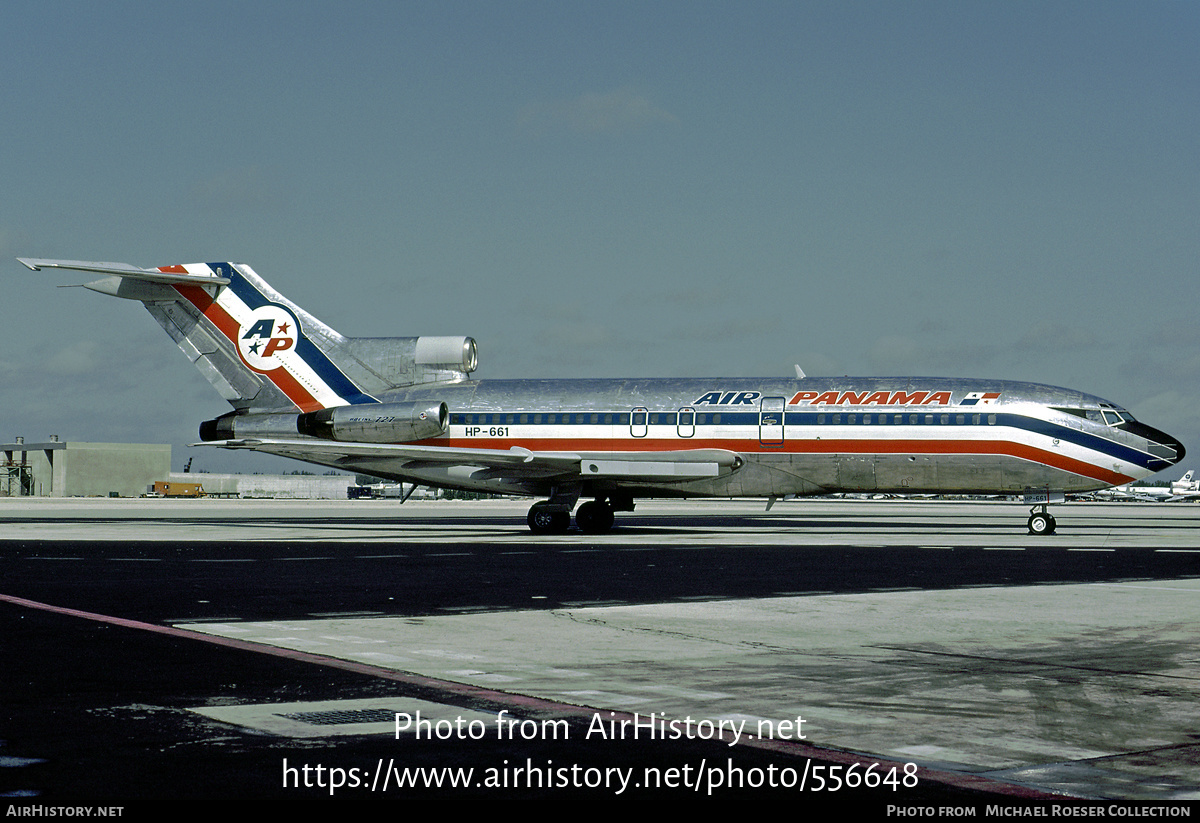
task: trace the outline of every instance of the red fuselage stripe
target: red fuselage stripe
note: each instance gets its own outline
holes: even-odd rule
[[[668,440],[640,438],[610,439],[541,438],[537,439],[497,438],[438,438],[411,444],[457,448],[482,448],[502,450],[518,447],[533,451],[630,452],[662,452],[666,458],[671,451],[698,449],[719,449],[745,454],[895,454],[992,455],[1007,456],[1030,461],[1114,485],[1131,482],[1134,478],[1064,455],[1009,441],[977,440],[790,440],[778,447],[763,446],[756,440],[733,440],[689,438]]]
[[[255,369],[242,359],[238,339],[241,325],[200,286],[176,285],[176,290],[216,326],[219,331],[230,341],[242,362],[247,368],[268,378],[278,388],[303,412],[319,410],[324,406],[300,383],[283,367],[265,373]]]

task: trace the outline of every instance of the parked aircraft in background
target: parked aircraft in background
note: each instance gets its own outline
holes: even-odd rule
[[[1089,493],[1088,497],[1101,500],[1126,500],[1172,502],[1200,498],[1200,481],[1193,480],[1194,471],[1189,470],[1179,480],[1173,481],[1168,486],[1150,486],[1131,484],[1126,484]]]
[[[1125,484],[1111,488],[1098,490],[1081,495],[1080,499],[1088,500],[1121,502],[1125,501],[1152,502],[1165,500],[1170,494],[1170,490],[1165,487],[1136,486],[1132,484]]]
[[[145,269],[121,263],[20,259],[26,267],[80,270],[107,275],[85,286],[97,292],[140,301],[234,410],[200,425],[200,438],[211,446],[262,451],[348,471],[429,486],[542,497],[529,511],[528,524],[535,533],[565,533],[574,508],[576,525],[586,533],[610,530],[616,511],[631,511],[636,498],[819,495],[839,492],[888,493],[1023,494],[1035,504],[1027,523],[1034,534],[1053,533],[1056,523],[1045,507],[1071,494],[1125,484],[1173,465],[1185,456],[1180,441],[1137,420],[1113,403],[1073,390],[1022,382],[935,378],[805,378],[797,368],[797,378],[474,380],[477,346],[470,337],[351,338],[341,335],[278,293],[243,263],[188,264]]]
[[[1193,480],[1194,471],[1188,470],[1180,480],[1172,482],[1170,486],[1172,500],[1194,499],[1200,496],[1200,480]]]

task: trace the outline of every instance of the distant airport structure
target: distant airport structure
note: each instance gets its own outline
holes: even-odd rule
[[[355,484],[355,477],[351,475],[314,475],[308,474],[262,475],[193,473],[172,472],[169,476],[170,483],[201,483],[205,496],[216,497],[298,499],[328,499],[347,500],[349,487]]]
[[[171,446],[167,444],[94,443],[67,441],[52,436],[44,442],[27,442],[18,436],[14,442],[0,444],[0,497],[139,497],[151,494],[167,485],[200,484],[204,496],[258,498],[347,499],[349,487],[355,484],[355,476],[299,474],[279,475],[247,475],[171,472]]]
[[[170,473],[171,447],[165,444],[92,443],[62,441],[53,435],[48,441],[29,443],[19,437],[12,443],[0,444],[3,465],[0,474],[0,497],[67,497],[90,496],[139,497],[157,480],[165,479]]]

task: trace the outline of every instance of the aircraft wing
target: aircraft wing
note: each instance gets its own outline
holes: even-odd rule
[[[645,480],[689,480],[717,476],[739,468],[745,461],[738,453],[719,449],[705,449],[647,452],[538,452],[518,447],[507,450],[459,448],[395,444],[376,444],[314,440],[253,438],[197,443],[191,445],[254,450],[327,464],[335,462],[345,463],[348,470],[362,470],[368,474],[371,461],[380,461],[415,469],[430,466],[474,466],[513,478],[579,478]]]
[[[1175,502],[1189,500],[1193,500],[1200,496],[1200,492],[1181,492],[1165,498],[1166,502]]]
[[[191,274],[179,267],[172,267],[167,272],[160,269],[146,269],[123,263],[17,258],[19,262],[34,272],[49,268],[94,272],[148,282],[172,285],[187,283],[211,286],[230,284],[229,278],[198,274]]]

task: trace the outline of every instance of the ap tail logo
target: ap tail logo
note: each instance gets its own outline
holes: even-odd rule
[[[269,372],[284,366],[284,357],[289,353],[295,353],[299,334],[299,324],[289,310],[277,305],[267,305],[254,310],[248,319],[240,325],[238,347],[242,358],[249,367],[258,372]]]

